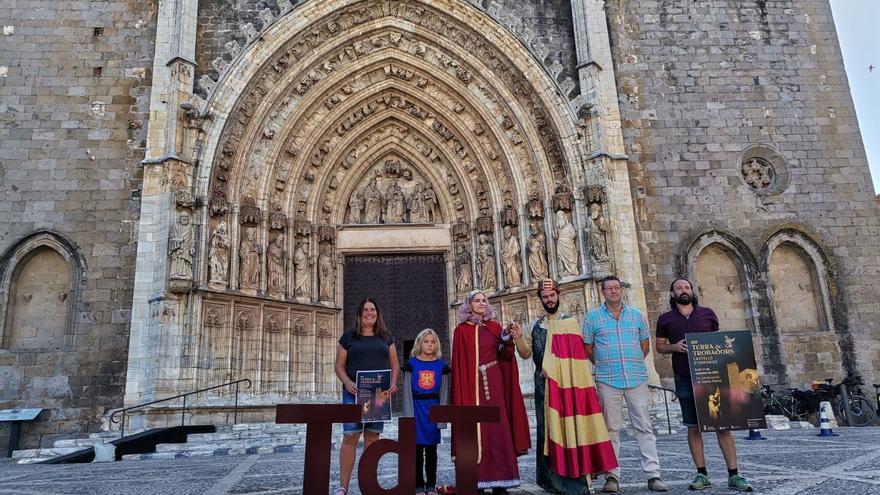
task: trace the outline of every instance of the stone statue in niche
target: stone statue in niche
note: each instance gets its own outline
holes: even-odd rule
[[[286,274],[285,266],[286,262],[285,241],[286,237],[284,233],[279,233],[268,247],[267,254],[267,266],[268,286],[269,292],[284,292],[286,287]]]
[[[543,230],[538,222],[532,223],[532,233],[528,242],[528,263],[531,276],[532,279],[540,279],[548,276],[548,269],[546,253],[546,238]]]
[[[308,243],[306,240],[300,240],[296,245],[293,256],[294,270],[294,295],[298,297],[303,296],[308,296],[310,292],[310,277]]]
[[[420,183],[416,185],[415,191],[411,194],[408,202],[408,206],[410,214],[410,221],[413,223],[425,223],[429,220],[423,215],[425,210],[424,205],[424,185]]]
[[[490,238],[485,234],[479,235],[479,244],[477,249],[481,289],[487,292],[493,292],[497,286],[496,280],[495,253],[493,244]]]
[[[606,260],[609,258],[607,238],[608,229],[608,222],[604,215],[601,203],[592,203],[589,207],[590,231],[590,250],[593,257],[597,260]]]
[[[349,200],[349,212],[347,220],[348,223],[356,224],[361,222],[361,216],[364,206],[363,198],[358,190],[353,191]]]
[[[436,214],[438,202],[437,197],[435,192],[430,184],[425,184],[423,193],[422,194],[422,200],[423,214],[426,222],[437,222]]]
[[[430,184],[419,183],[416,187],[416,191],[412,195],[410,199],[410,218],[412,223],[430,223],[436,221],[436,209],[437,201],[436,194]]]
[[[522,285],[520,245],[517,232],[509,225],[504,227],[504,233],[505,239],[502,251],[503,268],[505,278],[506,286],[511,287],[517,287]]]
[[[364,217],[363,222],[367,224],[376,224],[380,222],[380,220],[382,209],[382,203],[383,199],[382,194],[378,188],[376,179],[372,178],[369,182],[363,193],[364,207]]]
[[[240,257],[240,273],[239,286],[243,289],[259,289],[261,249],[255,240],[256,236],[256,229],[253,227],[246,227],[245,234],[240,244],[239,259]]]
[[[576,240],[576,231],[569,218],[568,213],[559,209],[556,213],[556,229],[555,233],[558,264],[558,271],[559,277],[573,276],[578,274],[577,262],[578,263]]]
[[[471,257],[470,253],[465,242],[458,242],[455,262],[457,267],[456,291],[461,297],[473,288]]]
[[[209,284],[225,286],[227,281],[230,249],[227,232],[226,223],[222,220],[211,235],[209,250]]]
[[[170,278],[183,279],[192,279],[192,267],[194,252],[194,239],[190,216],[187,212],[183,212],[178,215],[177,220],[171,227],[169,238]]]
[[[332,257],[332,246],[329,244],[324,244],[321,249],[318,260],[318,265],[320,277],[319,282],[319,300],[330,301],[334,300],[335,286],[335,268]]]
[[[387,210],[385,216],[385,223],[403,223],[405,220],[405,214],[406,210],[404,193],[398,184],[394,181],[388,189],[386,197]]]

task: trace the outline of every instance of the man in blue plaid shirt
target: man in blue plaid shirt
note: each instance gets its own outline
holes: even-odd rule
[[[648,488],[653,491],[668,491],[668,486],[660,479],[660,468],[655,436],[651,425],[649,412],[651,397],[648,385],[648,372],[644,360],[650,349],[649,331],[646,321],[640,310],[622,303],[623,289],[620,280],[613,275],[601,280],[601,289],[605,302],[600,307],[590,311],[583,324],[582,330],[586,352],[595,367],[595,380],[610,438],[615,454],[619,458],[619,431],[622,427],[622,400],[626,401],[630,419],[641,454],[641,467],[648,477]],[[620,468],[604,474],[606,481],[602,492],[617,493],[619,489]]]

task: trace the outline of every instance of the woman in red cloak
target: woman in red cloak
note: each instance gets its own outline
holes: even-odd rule
[[[474,290],[466,295],[464,303],[459,310],[459,322],[453,338],[452,373],[452,405],[491,405],[500,407],[500,421],[496,423],[480,423],[478,430],[478,489],[492,489],[493,494],[504,494],[508,489],[521,485],[516,456],[526,453],[530,447],[530,436],[524,403],[520,388],[513,339],[497,320],[495,312],[482,291]]]

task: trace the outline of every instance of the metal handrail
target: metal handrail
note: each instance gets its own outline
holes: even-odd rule
[[[671,422],[669,414],[668,402],[666,396],[666,392],[672,393],[675,397],[675,391],[670,389],[665,388],[660,386],[650,385],[649,383],[649,388],[660,390],[664,391],[663,396],[667,419],[667,424],[668,434],[672,434],[671,426]]]
[[[239,384],[243,382],[247,382],[247,388],[251,388],[251,381],[246,378],[230,382],[189,392],[171,397],[143,403],[116,410],[110,416],[111,423],[117,423],[115,417],[122,412],[121,429],[120,439],[124,437],[125,427],[127,412],[131,410],[167,401],[183,398],[181,414],[181,426],[185,425],[186,397],[207,391],[233,385],[235,386],[234,419],[234,423],[237,423],[237,415],[239,391]]]

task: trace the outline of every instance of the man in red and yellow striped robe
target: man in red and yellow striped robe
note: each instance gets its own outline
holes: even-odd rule
[[[580,326],[577,320],[565,314],[559,314],[559,289],[555,281],[546,278],[539,284],[538,293],[547,314],[538,319],[515,340],[517,351],[523,359],[531,357],[535,364],[535,400],[537,423],[537,484],[550,493],[589,494],[589,475],[609,471],[618,465],[607,431],[592,376],[592,370],[584,349]]]

